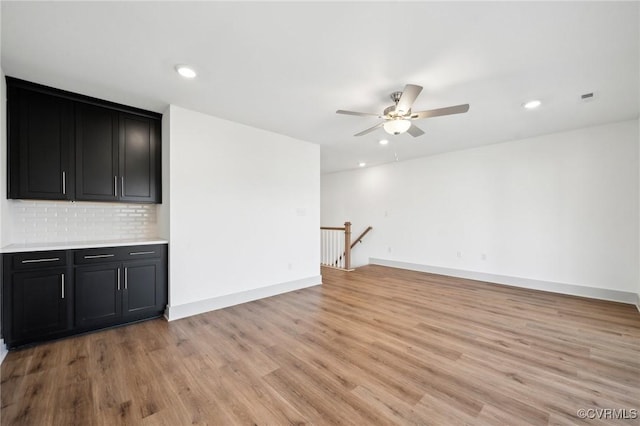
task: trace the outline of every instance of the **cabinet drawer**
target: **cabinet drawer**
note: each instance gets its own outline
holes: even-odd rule
[[[75,264],[83,264],[102,263],[116,261],[122,261],[162,257],[164,245],[143,245],[139,246],[128,246],[110,247],[74,250],[74,260]]]
[[[161,257],[164,249],[164,245],[143,245],[141,246],[132,246],[122,247],[124,256],[122,260],[133,260],[151,258],[157,258]]]
[[[67,262],[67,258],[66,251],[62,250],[58,251],[42,251],[22,253],[12,255],[12,265],[13,269],[31,269],[62,266],[66,266]]]
[[[124,252],[122,247],[106,247],[102,248],[74,250],[74,263],[78,264],[105,263],[106,262],[118,261],[122,259]]]

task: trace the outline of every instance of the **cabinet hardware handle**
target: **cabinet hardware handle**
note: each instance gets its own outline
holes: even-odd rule
[[[22,260],[21,263],[24,264],[32,263],[47,262],[51,262],[58,261],[61,259],[58,257],[54,258],[50,258],[34,259]]]
[[[87,259],[106,258],[112,257],[115,255],[113,254],[102,254],[98,255],[85,255],[84,258]]]
[[[63,195],[66,195],[66,172],[64,171],[62,171],[62,189]]]
[[[61,287],[62,299],[66,298],[65,297],[65,276],[63,272],[61,275]]]
[[[120,268],[118,268],[117,271],[117,288],[119,292],[120,290],[120,286],[121,288],[120,283]]]
[[[130,252],[129,254],[132,256],[138,255],[155,254],[155,251],[141,251],[139,252]]]
[[[123,268],[125,269],[125,281],[124,286],[125,290],[128,289],[128,269],[127,267]]]
[[[118,196],[117,185],[117,176],[114,176],[114,194],[116,198]]]
[[[121,196],[123,197],[125,196],[124,183],[124,176],[122,176],[121,179]]]

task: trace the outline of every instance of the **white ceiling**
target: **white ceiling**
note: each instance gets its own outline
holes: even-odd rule
[[[5,74],[64,89],[160,112],[170,103],[321,145],[323,173],[356,168],[359,161],[374,165],[436,153],[639,117],[639,6],[639,2],[560,2],[556,3],[484,2],[267,3],[155,2],[2,2],[2,67]],[[391,103],[387,95],[411,82],[425,88],[413,107],[415,111],[466,103],[472,106],[467,114],[422,120],[419,125],[427,133],[420,137],[386,135],[382,129],[360,138],[352,135],[376,123],[377,119],[334,114],[337,108],[379,113]],[[179,62],[193,65],[199,74],[195,81],[180,79],[173,69]],[[523,111],[521,104],[532,97],[541,99],[544,105],[536,111]],[[580,94],[596,92],[595,102],[580,102]],[[377,140],[387,137],[391,144],[380,147]]]

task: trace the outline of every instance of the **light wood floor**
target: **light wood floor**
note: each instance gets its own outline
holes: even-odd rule
[[[69,339],[10,353],[1,367],[1,425],[90,425],[283,424],[547,425],[604,424],[638,425],[639,420],[580,420],[576,415],[578,409],[626,409],[627,418],[640,408],[640,315],[634,306],[557,295],[369,265],[351,273],[323,269],[324,285],[302,290],[169,323],[157,320]]]

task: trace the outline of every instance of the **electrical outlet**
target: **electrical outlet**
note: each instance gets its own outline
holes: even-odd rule
[[[290,270],[290,272],[293,268],[293,264],[292,263],[288,263],[288,270]]]
[[[482,253],[481,256],[481,260],[486,261],[487,259],[487,255],[484,253]]]
[[[388,247],[388,252],[391,253],[392,252],[392,248],[390,247]]]
[[[458,258],[462,258],[462,254],[461,251],[457,251],[457,256]]]

